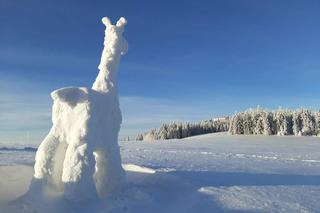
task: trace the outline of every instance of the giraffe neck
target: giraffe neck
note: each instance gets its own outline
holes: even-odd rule
[[[98,67],[99,69],[99,73],[92,87],[92,89],[97,91],[106,93],[113,92],[117,93],[117,71],[121,53],[120,52],[116,42],[107,38],[107,36],[105,36],[104,45],[104,47],[101,58],[101,61]]]

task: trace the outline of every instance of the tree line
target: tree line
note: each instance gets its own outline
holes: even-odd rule
[[[257,107],[257,108],[248,110],[243,112],[236,113],[231,117],[230,121],[230,125],[229,132],[234,135],[288,135],[305,136],[318,135],[320,132],[320,112],[312,111],[308,109],[303,109],[303,108],[295,110],[284,109],[280,108],[275,111],[270,111]]]
[[[210,133],[228,131],[229,129],[229,119],[227,116],[226,118],[212,119],[203,121],[196,123],[192,123],[188,122],[184,123],[178,122],[180,123],[174,122],[170,124],[164,124],[159,128],[153,129],[146,133],[140,134],[136,137],[136,140],[160,140],[175,139],[179,139],[197,135],[205,134]]]
[[[164,124],[159,128],[153,129],[146,133],[140,134],[136,137],[136,140],[156,140],[179,139],[197,135],[227,131],[233,135],[288,135],[305,136],[320,135],[320,112],[302,108],[296,110],[284,109],[280,108],[277,110],[271,111],[258,107],[253,109],[249,109],[245,111],[236,113],[232,116],[223,118],[206,120],[196,123],[192,123],[188,122],[184,123],[180,123],[174,122],[170,124]]]

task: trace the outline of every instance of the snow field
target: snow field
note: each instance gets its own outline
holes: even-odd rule
[[[125,186],[120,194],[106,199],[93,201],[80,207],[74,206],[65,201],[61,195],[54,195],[55,199],[42,200],[41,203],[45,203],[46,212],[94,212],[317,212],[320,207],[318,200],[320,193],[320,156],[317,152],[320,148],[320,139],[316,137],[272,136],[232,136],[220,133],[193,137],[180,140],[131,142],[120,142],[123,165],[126,172],[127,181]],[[1,179],[2,185],[7,185],[7,190],[15,191],[15,196],[7,197],[6,200],[13,199],[24,192],[17,190],[14,184],[8,184],[8,182],[13,183],[20,178],[25,179],[23,183],[27,184],[31,177],[32,173],[21,174],[14,169],[17,165],[11,167],[0,167],[1,176],[6,177],[10,180]],[[44,206],[37,205],[30,201],[17,200],[10,210],[19,209],[24,209],[24,212],[41,211]],[[4,191],[1,191],[1,199],[4,203]],[[18,153],[16,155],[17,162],[21,162]]]

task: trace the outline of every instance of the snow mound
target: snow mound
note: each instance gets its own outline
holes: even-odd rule
[[[125,170],[126,171],[136,172],[143,173],[154,174],[156,171],[152,169],[145,167],[140,166],[132,164],[124,164],[123,167]]]

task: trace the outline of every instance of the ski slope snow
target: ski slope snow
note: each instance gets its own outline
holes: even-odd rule
[[[216,133],[177,140],[161,141],[135,141],[121,142],[121,154],[127,176],[127,182],[121,194],[109,197],[103,200],[95,200],[80,205],[69,204],[60,194],[48,194],[46,198],[40,198],[36,200],[25,199],[22,195],[26,192],[33,173],[31,166],[34,158],[34,152],[0,150],[0,212],[126,212],[319,212],[320,206],[318,200],[320,196],[320,137],[270,136],[231,136],[226,134]],[[7,161],[6,157],[10,156]]]

